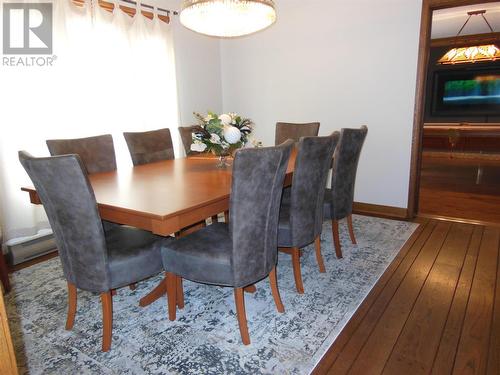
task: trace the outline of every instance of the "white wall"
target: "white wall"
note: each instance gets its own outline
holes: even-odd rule
[[[218,113],[222,111],[222,96],[220,50],[220,43],[218,39],[203,36],[188,30],[182,26],[177,17],[173,21],[173,35],[174,39],[177,80],[179,111],[181,125],[186,126],[197,123],[193,115],[193,111],[205,113],[208,109]]]
[[[185,28],[179,23],[179,17],[173,16],[172,21],[176,68],[180,126],[187,126],[196,123],[193,111],[202,113],[211,110],[215,112],[222,112],[222,86],[220,52],[220,39],[200,35]],[[164,9],[181,10],[181,0],[150,0],[146,2]]]
[[[369,131],[359,166],[355,197],[356,201],[400,207],[407,207],[414,100],[421,5],[421,0],[277,0],[278,22],[268,30],[236,40],[225,40],[221,43],[223,95],[223,109],[251,117],[256,122],[256,135],[267,145],[274,144],[274,130],[276,121],[302,122],[321,121],[320,134],[327,134],[342,127],[357,127],[363,124],[368,125]]]

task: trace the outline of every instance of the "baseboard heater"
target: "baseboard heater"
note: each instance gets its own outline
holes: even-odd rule
[[[55,241],[51,230],[42,230],[36,235],[29,237],[25,237],[11,240],[6,242],[7,255],[6,253],[7,261],[12,265],[16,265],[41,256],[52,252],[57,249]]]

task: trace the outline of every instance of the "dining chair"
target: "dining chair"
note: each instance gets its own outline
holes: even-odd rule
[[[46,142],[51,156],[55,156],[69,154],[78,154],[85,167],[88,174],[113,171],[117,168],[113,138],[109,133],[105,135],[95,136],[86,138],[72,139],[67,139],[47,140]]]
[[[319,122],[307,123],[294,123],[276,122],[275,140],[275,144],[277,145],[282,143],[288,139],[292,139],[297,143],[301,137],[312,136],[317,136],[319,131],[320,124]]]
[[[241,337],[245,345],[250,344],[244,302],[244,288],[250,286],[268,276],[275,304],[279,312],[285,312],[279,293],[276,276],[277,252],[277,236],[279,207],[285,175],[293,143],[291,140],[280,145],[266,148],[244,149],[236,151],[233,164],[231,196],[230,197],[230,216],[232,220],[228,223],[215,223],[187,236],[167,244],[162,249],[163,264],[166,271],[166,279],[169,319],[173,321],[176,317],[176,300],[183,300],[183,296],[177,296],[176,291],[183,278],[197,282],[234,288],[235,303]]]
[[[117,289],[150,277],[162,271],[162,266],[160,250],[163,242],[169,239],[154,235],[149,232],[126,226],[118,226],[107,232],[104,231],[94,194],[83,165],[78,155],[70,155],[36,158],[24,151],[19,151],[19,159],[32,181],[44,207],[53,230],[68,288],[68,311],[66,325],[67,331],[73,328],[77,306],[77,289],[99,293],[102,304],[103,326],[102,351],[107,351],[111,348],[112,332],[112,295]]]
[[[192,138],[192,134],[194,130],[200,126],[194,125],[193,126],[181,127],[178,128],[185,151],[186,156],[192,155],[198,153],[191,151]],[[218,221],[218,215],[214,215],[210,218],[212,219],[212,223],[214,223]],[[229,221],[229,216],[228,212],[224,212],[225,223]]]
[[[294,276],[297,292],[301,294],[304,293],[300,263],[301,249],[315,241],[316,258],[320,272],[325,273],[325,268],[321,252],[320,237],[322,229],[324,193],[332,157],[339,138],[339,132],[335,132],[331,135],[324,137],[303,137],[299,140],[291,188],[285,190],[281,204],[278,229],[278,246],[280,251],[291,254]]]
[[[340,138],[334,154],[333,166],[331,182],[331,188],[325,190],[324,211],[324,220],[331,220],[335,251],[338,258],[342,258],[342,254],[339,233],[339,220],[347,218],[350,238],[352,243],[356,244],[352,220],[352,213],[354,194],[354,190],[358,164],[361,152],[368,130],[367,126],[363,126],[359,129],[351,129],[345,128],[341,129]]]
[[[0,227],[0,280],[4,290],[6,294],[7,293],[9,292],[11,288],[9,278],[8,270],[3,252],[1,248],[2,240],[2,230]]]
[[[166,128],[162,129],[143,132],[124,132],[123,135],[126,141],[134,166],[146,164],[164,160],[171,160],[175,158],[173,145],[170,130]]]
[[[192,134],[194,130],[198,126],[194,125],[193,126],[179,127],[179,131],[184,148],[186,155],[194,154],[191,150],[192,138]]]

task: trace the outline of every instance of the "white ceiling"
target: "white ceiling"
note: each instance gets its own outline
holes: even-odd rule
[[[468,18],[467,11],[487,10],[485,16],[492,27],[494,32],[500,32],[500,2],[490,3],[444,9],[433,12],[432,33],[432,39],[456,36],[458,32]],[[490,32],[489,28],[480,15],[471,17],[471,18],[460,35],[466,35],[486,33]]]

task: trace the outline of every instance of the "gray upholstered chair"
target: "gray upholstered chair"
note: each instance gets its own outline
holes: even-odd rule
[[[275,140],[275,144],[277,145],[282,143],[288,139],[292,139],[297,143],[301,137],[312,136],[317,136],[319,131],[320,124],[319,122],[307,123],[293,123],[277,122],[276,127]]]
[[[297,293],[304,294],[304,289],[301,275],[300,256],[301,248],[315,242],[316,256],[320,272],[325,272],[325,268],[321,253],[320,236],[322,229],[324,192],[333,153],[339,138],[339,132],[334,132],[331,136],[323,137],[302,137],[299,142],[291,189],[285,189],[280,209],[278,236],[278,244],[280,251],[292,254],[293,269]]]
[[[8,293],[11,289],[9,280],[8,269],[6,264],[4,255],[2,251],[2,230],[0,227],[0,279],[1,283],[3,286],[5,293]]]
[[[354,189],[358,163],[361,152],[368,130],[367,126],[363,126],[359,129],[341,129],[341,133],[339,142],[334,154],[331,189],[326,189],[325,193],[324,208],[324,220],[332,220],[332,231],[337,258],[342,258],[341,243],[340,245],[338,222],[342,219],[347,218],[349,233],[352,243],[356,244],[352,221],[352,211],[354,195]]]
[[[189,155],[193,153],[193,151],[191,151],[192,137],[192,133],[197,126],[193,125],[194,126],[180,127],[178,128],[184,148],[186,155]]]
[[[146,164],[164,160],[170,160],[175,158],[171,135],[170,130],[166,128],[157,130],[144,132],[124,132],[123,134],[127,144],[134,166]]]
[[[275,266],[277,262],[277,235],[279,208],[287,165],[293,142],[289,141],[279,146],[266,148],[237,150],[233,164],[232,185],[230,204],[230,224],[216,223],[166,245],[162,250],[163,265],[167,273],[166,279],[169,310],[169,319],[174,321],[176,316],[177,286],[183,278],[202,283],[233,287],[235,296],[236,308],[242,341],[247,346],[250,342],[248,332],[244,302],[244,288],[268,276],[270,281],[273,297],[279,313],[284,311],[277,286]]]
[[[54,234],[68,288],[68,311],[66,329],[71,329],[74,324],[77,302],[77,288],[100,294],[103,314],[103,330],[102,351],[110,350],[112,335],[112,295],[114,290],[147,278],[162,271],[162,264],[160,250],[165,239],[145,231],[125,226],[118,226],[108,232],[104,232],[95,197],[82,163],[78,155],[69,155],[40,158],[35,158],[23,151],[19,151],[19,160],[32,180],[46,212]]]
[[[117,169],[113,137],[109,134],[91,137],[75,139],[65,139],[49,140],[45,141],[52,156],[71,154],[78,154],[86,169],[87,173],[91,174],[96,173],[113,171]]]

